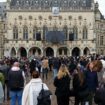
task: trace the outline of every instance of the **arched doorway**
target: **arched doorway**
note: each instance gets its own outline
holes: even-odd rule
[[[62,56],[66,55],[67,57],[68,53],[68,49],[66,47],[62,47],[58,49],[58,55]]]
[[[72,56],[76,56],[74,57],[80,56],[80,49],[77,47],[75,47],[72,51]]]
[[[90,54],[90,50],[86,47],[84,50],[84,55],[89,55]]]
[[[49,57],[53,57],[54,56],[54,52],[52,48],[48,47],[47,49],[46,47],[46,56]]]
[[[30,48],[28,55],[29,53],[29,56],[37,56],[41,55],[41,49],[37,47],[34,47]]]
[[[14,47],[11,49],[11,57],[16,57],[16,51]]]
[[[19,48],[19,56],[22,57],[27,57],[27,52],[25,48],[24,47],[20,47],[22,48]]]

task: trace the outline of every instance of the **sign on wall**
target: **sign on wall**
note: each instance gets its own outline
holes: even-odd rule
[[[59,7],[52,7],[52,12],[53,16],[59,16]]]

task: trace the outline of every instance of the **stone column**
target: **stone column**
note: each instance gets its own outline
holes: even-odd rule
[[[80,52],[80,56],[83,56],[83,49],[81,49]]]
[[[3,27],[4,23],[0,18],[0,59],[2,59],[4,55],[4,31]]]

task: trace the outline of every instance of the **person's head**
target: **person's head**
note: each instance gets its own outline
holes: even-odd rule
[[[88,68],[93,71],[99,71],[97,72],[101,71],[103,66],[101,61],[97,60],[96,60],[94,61],[93,61],[88,64]]]
[[[61,78],[67,75],[69,75],[69,72],[66,66],[67,65],[61,64],[60,68],[58,72],[58,77]]]
[[[95,60],[94,63],[93,70],[98,72],[102,70],[103,66],[101,61],[99,60]]]
[[[78,63],[76,70],[76,72],[77,70],[76,75],[77,73],[80,81],[80,85],[82,86],[84,82],[84,77],[85,79],[83,71],[80,65]]]
[[[15,67],[19,67],[20,66],[19,62],[14,62],[13,66]]]
[[[39,78],[40,76],[39,72],[37,71],[33,71],[31,76],[33,77],[31,78]]]

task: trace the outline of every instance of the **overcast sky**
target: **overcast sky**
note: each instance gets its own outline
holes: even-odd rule
[[[105,16],[105,0],[94,0],[99,2],[99,8],[103,15]],[[0,0],[0,2],[3,2],[7,0],[5,0]]]

